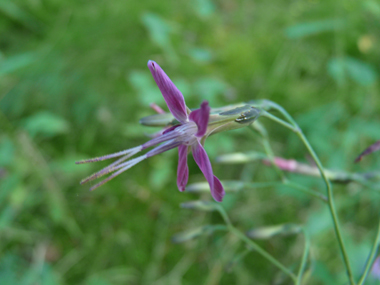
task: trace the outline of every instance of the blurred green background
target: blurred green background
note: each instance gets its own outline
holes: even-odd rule
[[[189,108],[197,108],[203,99],[215,107],[256,99],[270,99],[282,105],[297,119],[326,168],[365,172],[380,168],[380,157],[375,154],[356,166],[352,161],[364,148],[379,139],[380,2],[374,0],[300,1],[197,0],[193,1],[144,1],[0,0],[0,279],[2,284],[275,284],[288,284],[275,267],[255,252],[248,254],[227,271],[226,266],[246,248],[231,234],[218,233],[175,245],[170,238],[176,233],[208,224],[223,223],[218,214],[180,209],[180,202],[199,199],[198,195],[179,192],[176,187],[177,152],[171,151],[145,161],[93,192],[88,191],[89,186],[80,186],[79,181],[108,163],[74,165],[74,161],[118,151],[142,144],[152,130],[138,124],[139,118],[155,113],[148,106],[154,102],[167,109],[146,65],[149,59],[156,60],[183,93]],[[320,201],[286,188],[247,189],[226,196],[222,204],[236,226],[244,232],[252,228],[283,223],[304,224],[312,239],[311,261],[308,272],[310,284],[345,284],[346,278],[327,208]],[[355,184],[334,187],[344,234],[356,277],[360,274],[373,241],[378,220],[379,194]],[[263,150],[261,140],[246,128],[210,137],[205,145],[217,176],[222,180],[271,181],[278,179],[274,171],[258,162],[242,165],[218,165],[214,160],[219,155],[238,151]],[[288,236],[259,241],[260,245],[290,268],[296,269],[302,254],[303,236]],[[277,156],[307,161],[306,151],[295,135],[263,118]],[[316,190],[325,191],[322,180],[292,175],[292,179]],[[204,182],[204,177],[190,156],[190,182]],[[211,201],[211,195],[205,194],[200,197]]]

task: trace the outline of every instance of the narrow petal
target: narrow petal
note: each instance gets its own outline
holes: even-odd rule
[[[225,191],[219,179],[214,175],[213,177],[214,181],[214,189],[213,194],[212,194],[215,200],[219,202],[222,202],[222,200],[225,194]]]
[[[196,123],[198,127],[198,131],[196,134],[197,137],[201,137],[205,135],[207,128],[209,119],[210,109],[209,104],[207,101],[203,101],[201,105],[200,109],[195,110],[190,113],[189,118],[192,121]]]
[[[204,175],[209,184],[212,196],[216,201],[221,202],[225,193],[224,189],[218,178],[213,175],[213,172],[211,164],[208,156],[206,152],[200,143],[197,141],[198,142],[193,145],[192,146],[192,150],[194,159]]]
[[[178,188],[180,191],[184,191],[187,184],[189,175],[189,171],[187,161],[188,150],[188,146],[184,145],[180,145],[178,148],[178,156],[179,154],[177,173],[177,184]]]
[[[186,110],[187,110],[184,98],[182,94],[166,74],[159,65],[155,62],[150,60],[148,63],[148,67],[150,70],[156,83],[158,86],[163,96],[170,111],[177,120],[183,123],[187,121],[187,114]]]

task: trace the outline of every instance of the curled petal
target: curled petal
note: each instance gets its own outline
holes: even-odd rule
[[[196,123],[198,127],[198,131],[196,134],[197,137],[201,137],[205,135],[207,128],[209,119],[210,109],[209,104],[207,101],[203,101],[201,105],[200,109],[195,110],[190,113],[189,118],[192,121]]]
[[[179,157],[178,161],[177,178],[177,184],[178,188],[180,191],[184,191],[187,184],[189,175],[189,171],[187,162],[188,146],[182,145],[181,144],[178,148],[178,153]]]
[[[196,143],[192,145],[192,151],[194,159],[204,175],[209,184],[212,196],[216,201],[221,202],[225,193],[224,189],[218,178],[213,175],[213,172],[211,164],[208,156],[206,152],[200,143],[197,141]]]
[[[159,65],[155,62],[150,60],[148,63],[148,67],[150,70],[156,83],[158,86],[163,96],[170,111],[175,118],[182,123],[187,122],[187,114],[186,110],[187,110],[183,95],[166,74]]]

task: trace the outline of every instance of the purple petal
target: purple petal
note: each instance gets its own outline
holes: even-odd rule
[[[209,104],[207,101],[203,101],[201,105],[200,109],[195,110],[190,113],[189,118],[192,121],[196,123],[198,127],[198,131],[196,134],[197,137],[201,137],[205,135],[207,128],[209,119],[210,109]]]
[[[178,153],[179,157],[178,161],[177,178],[177,184],[178,188],[180,191],[184,191],[188,181],[189,173],[188,165],[187,164],[188,146],[184,145],[180,145],[178,148]]]
[[[223,187],[218,178],[213,175],[213,172],[212,167],[210,161],[206,152],[200,143],[197,141],[196,143],[192,145],[192,150],[194,159],[204,175],[209,184],[212,196],[216,201],[221,202],[225,193]]]
[[[186,122],[188,117],[186,110],[187,110],[183,95],[182,94],[166,74],[162,69],[156,62],[149,60],[148,63],[148,67],[150,70],[156,83],[158,86],[163,96],[170,111],[176,119],[182,123]]]
[[[214,189],[213,194],[212,194],[215,200],[219,202],[222,202],[223,196],[224,198],[225,193],[224,189],[219,179],[214,175],[213,177],[214,181]]]

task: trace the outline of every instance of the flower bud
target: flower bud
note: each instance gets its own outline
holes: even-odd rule
[[[226,230],[226,226],[224,225],[206,225],[201,227],[185,231],[177,234],[172,237],[172,242],[175,243],[180,243],[188,241],[196,238],[202,235],[209,235],[216,231],[217,230]]]
[[[216,162],[226,164],[237,164],[246,163],[263,159],[268,157],[265,154],[257,152],[249,152],[247,153],[235,153],[227,154],[219,156],[216,158]]]
[[[220,132],[244,127],[250,124],[258,118],[261,114],[261,110],[247,105],[243,105],[235,105],[218,108],[211,109],[209,121],[206,136]],[[145,117],[140,120],[140,124],[147,126],[166,127],[175,125],[179,123],[174,117],[171,113],[164,113],[162,114],[157,114]]]
[[[180,204],[181,208],[192,209],[206,211],[212,211],[217,210],[218,205],[216,203],[208,201],[202,201],[198,200],[196,201],[191,201],[183,203]]]
[[[230,180],[228,181],[221,181],[226,192],[237,192],[243,189],[245,185],[245,183],[241,181],[238,181]],[[186,191],[189,192],[198,193],[207,192],[210,190],[209,185],[207,182],[201,182],[199,183],[194,183],[190,184],[186,187]]]
[[[267,226],[253,229],[247,232],[247,236],[253,239],[268,239],[273,237],[277,235],[287,235],[296,234],[300,232],[302,228],[298,225],[294,224],[280,224],[282,225]]]

